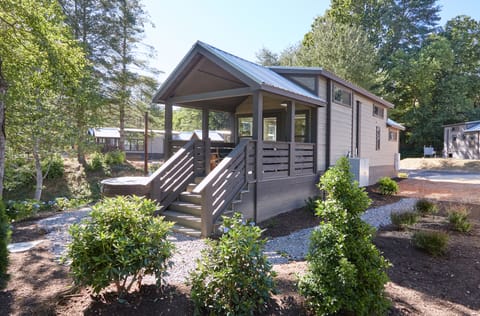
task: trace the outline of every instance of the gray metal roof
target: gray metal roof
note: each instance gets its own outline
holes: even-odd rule
[[[469,133],[480,132],[480,123],[476,123],[478,124],[473,124],[466,129],[465,128],[464,133]]]
[[[233,55],[229,53],[212,46],[198,40],[197,44],[199,45],[221,59],[232,67],[241,72],[253,80],[263,88],[267,86],[316,100],[322,102],[326,101],[310,92],[268,68]]]
[[[406,128],[402,125],[389,118],[387,120],[387,126],[391,127],[404,131]]]

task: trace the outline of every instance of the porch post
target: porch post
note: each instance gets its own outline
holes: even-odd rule
[[[205,168],[205,176],[206,174],[207,176],[210,171],[210,165],[211,151],[210,147],[209,130],[209,111],[207,108],[203,108],[202,111],[202,139],[204,146]]]
[[[253,124],[252,139],[257,141],[256,160],[256,177],[257,181],[262,180],[263,176],[262,154],[263,146],[263,96],[262,92],[258,91],[253,94]]]
[[[262,159],[263,153],[263,95],[261,91],[256,91],[253,95],[253,114],[252,112],[253,120],[252,125],[253,123],[252,139],[256,141],[255,164],[255,178],[254,201],[254,219],[256,222],[258,218],[257,213],[259,193],[259,183],[263,178],[263,163]]]
[[[167,102],[165,105],[165,125],[164,123],[165,129],[164,150],[164,159],[167,160],[171,155],[170,150],[170,146],[172,139],[172,129],[173,111],[173,107],[171,103]]]
[[[295,101],[289,101],[287,107],[287,140],[289,143],[289,169],[288,173],[290,177],[295,175]]]

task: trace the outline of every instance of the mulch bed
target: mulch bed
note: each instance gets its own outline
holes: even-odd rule
[[[387,293],[394,303],[390,315],[446,314],[476,314],[480,309],[480,205],[472,203],[441,202],[439,215],[427,217],[411,229],[428,229],[449,230],[445,217],[447,210],[463,204],[471,210],[471,219],[475,221],[474,230],[466,235],[449,231],[450,241],[447,255],[439,258],[430,257],[414,247],[410,241],[411,231],[399,231],[392,227],[385,227],[378,232],[374,242],[393,265],[388,272],[391,280],[386,287]],[[98,297],[93,296],[89,289],[71,290],[72,282],[67,268],[54,262],[52,253],[48,251],[50,244],[46,242],[30,251],[11,255],[10,281],[6,290],[0,291],[0,315],[16,314],[67,315],[192,315],[193,305],[189,297],[189,289],[186,285],[170,284],[161,291],[151,286],[144,286],[126,297],[126,302],[119,302],[112,289],[107,289]],[[298,295],[296,288],[297,276],[306,270],[306,262],[299,261],[276,266],[279,293],[274,296],[266,315],[305,315],[302,297]],[[261,224],[265,237],[274,237],[286,235],[296,230],[318,225],[319,220],[309,210],[301,209],[280,215]],[[18,242],[44,238],[32,220],[14,224],[13,241]],[[398,201],[401,197],[386,197],[378,195],[375,187],[368,187],[367,191],[375,207]],[[435,190],[439,184],[434,184],[430,189]],[[422,191],[430,188],[422,185]]]

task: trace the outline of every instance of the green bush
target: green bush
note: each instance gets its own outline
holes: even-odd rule
[[[0,289],[4,288],[6,284],[7,277],[8,259],[8,251],[7,246],[9,242],[11,233],[10,228],[10,222],[7,216],[5,207],[4,203],[0,200]]]
[[[403,229],[407,226],[412,225],[418,222],[419,215],[415,212],[411,211],[408,212],[396,213],[397,212],[391,213],[391,220],[392,224],[401,229]]]
[[[19,201],[9,200],[6,204],[6,213],[9,218],[13,221],[19,221],[28,218],[32,217],[38,214],[38,212],[51,210],[51,206],[47,203],[38,200],[32,199],[26,199],[28,200]]]
[[[46,173],[46,178],[51,179],[55,179],[63,177],[65,171],[63,158],[59,155],[56,155],[48,159],[43,163],[42,164],[42,171],[44,175],[44,177]]]
[[[25,186],[31,185],[34,180],[34,168],[33,164],[23,157],[13,157],[12,155],[8,155],[5,160],[4,183],[4,190],[8,192],[12,192],[16,191]]]
[[[420,214],[424,215],[431,214],[435,214],[438,212],[438,208],[436,204],[426,199],[421,199],[416,202],[416,209]]]
[[[460,210],[451,211],[449,212],[448,217],[450,224],[452,224],[454,230],[464,233],[468,233],[472,229],[472,225],[468,219],[468,216],[469,212],[465,209],[458,209]]]
[[[157,286],[161,285],[162,276],[164,275],[173,250],[173,244],[167,239],[172,223],[164,221],[162,217],[153,217],[157,206],[153,201],[134,196],[130,197],[119,196],[115,198],[107,198],[94,206],[91,213],[91,218],[84,221],[80,224],[72,225],[70,229],[72,240],[68,247],[67,258],[72,260],[70,267],[76,284],[91,286],[96,294],[114,282],[120,297],[128,292],[135,281],[140,284],[144,274],[154,274],[157,280]]]
[[[379,190],[382,195],[393,195],[397,193],[399,189],[398,185],[395,181],[388,177],[381,177],[378,182],[378,186]]]
[[[360,315],[377,315],[384,314],[390,305],[384,293],[384,286],[388,279],[386,272],[389,265],[372,242],[374,229],[360,219],[360,215],[366,210],[371,202],[363,188],[359,188],[350,171],[347,158],[341,158],[335,167],[329,169],[321,178],[319,188],[327,193],[327,200],[318,202],[317,215],[323,219],[319,228],[312,232],[307,260],[308,264],[308,270],[305,276],[299,281],[299,291],[306,299],[306,306],[318,315],[323,315],[341,313]]]
[[[191,297],[196,307],[196,314],[223,315],[251,315],[255,312],[263,311],[274,287],[272,266],[267,260],[262,251],[266,241],[261,238],[261,229],[256,226],[242,223],[241,215],[237,213],[231,218],[223,217],[226,233],[217,241],[207,241],[208,247],[202,253],[201,259],[197,260],[197,269],[191,273],[190,280],[191,288]]]
[[[431,255],[435,256],[439,256],[445,254],[447,248],[449,236],[445,232],[429,231],[419,231],[414,233],[413,238],[412,236],[413,243],[416,247],[426,252]]]
[[[105,156],[105,164],[110,165],[119,165],[124,163],[126,159],[125,153],[121,151],[117,150],[113,151],[111,151],[106,153]]]
[[[103,169],[103,163],[105,158],[103,154],[98,152],[96,152],[91,155],[91,159],[89,164],[88,165],[88,169],[92,171],[99,171]]]
[[[305,199],[306,206],[305,207],[310,211],[313,213],[317,212],[315,211],[317,207],[319,198],[320,197],[316,196],[314,197],[308,197],[306,201]]]

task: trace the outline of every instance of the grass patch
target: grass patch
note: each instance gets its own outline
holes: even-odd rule
[[[399,213],[398,212],[390,214],[392,224],[401,229],[405,229],[406,227],[414,224],[418,222],[419,217],[418,213],[417,213],[413,211],[407,211],[409,212],[405,212]]]
[[[445,254],[447,249],[449,237],[447,233],[434,231],[419,231],[415,232],[412,238],[414,246],[423,251],[433,256],[440,256]]]
[[[449,223],[450,223],[453,230],[458,231],[463,233],[467,233],[472,230],[472,225],[470,221],[468,219],[469,212],[466,208],[462,207],[460,209],[454,210],[448,212],[448,217]]]
[[[438,213],[438,206],[433,202],[429,200],[425,199],[421,199],[417,201],[416,206],[416,210],[422,215],[434,214]]]

